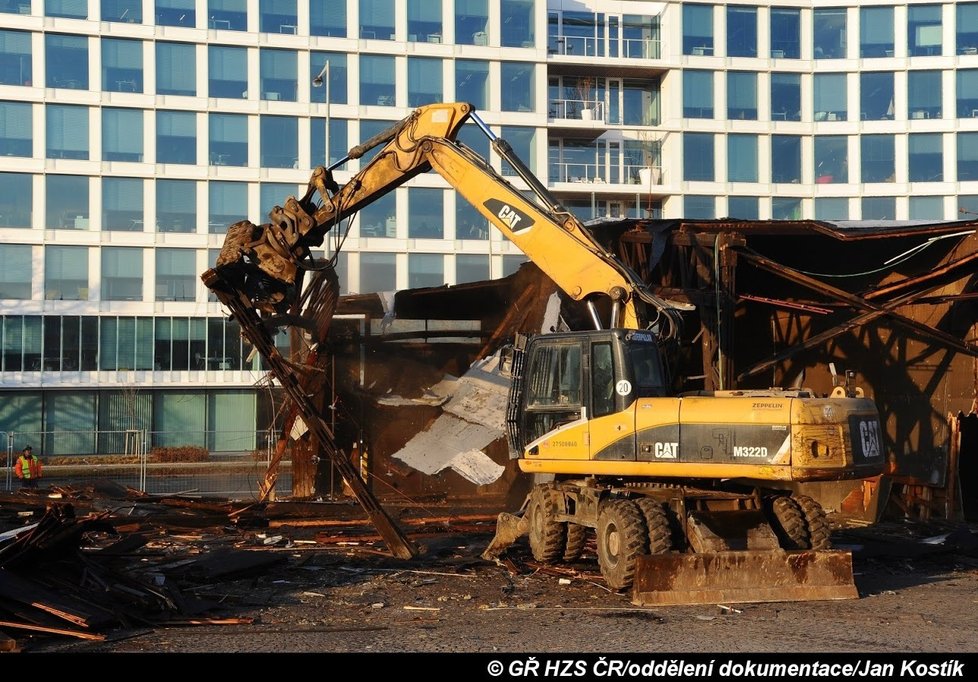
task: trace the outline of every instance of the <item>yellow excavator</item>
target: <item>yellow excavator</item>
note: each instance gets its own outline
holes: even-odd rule
[[[658,297],[634,272],[600,245],[577,218],[563,208],[502,139],[497,137],[466,102],[422,106],[391,128],[350,150],[340,162],[314,171],[305,194],[271,210],[269,224],[237,223],[230,228],[211,280],[269,316],[284,313],[300,295],[298,274],[327,234],[363,207],[417,175],[434,169],[575,301],[585,304],[595,329],[517,338],[511,353],[512,382],[507,420],[509,441],[522,471],[552,479],[534,486],[518,515],[501,514],[496,536],[483,556],[496,557],[525,533],[535,560],[543,562],[576,561],[584,550],[589,528],[595,531],[598,562],[604,578],[616,591],[631,588],[634,601],[643,605],[856,598],[849,552],[832,550],[825,513],[814,498],[787,492],[788,483],[863,478],[881,474],[885,460],[876,405],[848,381],[823,398],[802,390],[722,391],[671,396],[662,353],[680,337],[684,305]],[[486,134],[494,151],[526,182],[533,196],[529,198],[498,174],[486,160],[457,140],[460,128],[470,120]],[[331,171],[377,147],[382,149],[341,187]]]

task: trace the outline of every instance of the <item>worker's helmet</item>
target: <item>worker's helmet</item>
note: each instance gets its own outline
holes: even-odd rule
[[[31,445],[27,445],[24,449],[24,452],[32,452],[32,447]]]

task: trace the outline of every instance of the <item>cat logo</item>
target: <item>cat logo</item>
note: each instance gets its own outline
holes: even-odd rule
[[[514,232],[524,231],[533,225],[534,221],[530,216],[525,214],[518,209],[497,199],[489,199],[484,202],[484,206],[491,211],[504,227]]]
[[[859,422],[859,436],[864,457],[869,458],[876,458],[881,456],[880,440],[880,424],[876,421],[864,421]]]

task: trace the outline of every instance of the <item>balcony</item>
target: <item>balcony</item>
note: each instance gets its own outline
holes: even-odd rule
[[[588,101],[577,99],[556,99],[550,101],[548,118],[552,120],[572,120],[596,122],[605,122],[605,107],[604,102]]]
[[[661,41],[657,39],[645,38],[628,38],[612,39],[598,38],[591,36],[575,36],[559,34],[550,36],[548,40],[548,54],[553,55],[573,57],[606,57],[621,59],[659,59],[661,52]]]

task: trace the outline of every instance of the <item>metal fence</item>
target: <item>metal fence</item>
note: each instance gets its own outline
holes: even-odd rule
[[[273,453],[278,434],[274,431],[169,432],[140,430],[107,431],[0,432],[0,442],[6,449],[6,491],[19,487],[19,481],[12,475],[16,460],[23,448],[30,444],[43,463],[41,486],[60,485],[83,487],[107,480],[151,494],[185,494],[243,500],[255,499],[259,492],[258,484],[263,477]],[[278,496],[290,495],[292,488],[291,461],[281,461],[275,490]]]

